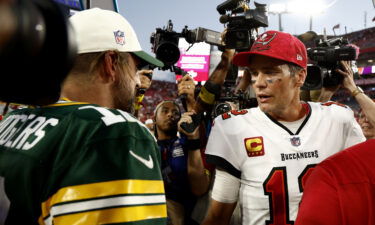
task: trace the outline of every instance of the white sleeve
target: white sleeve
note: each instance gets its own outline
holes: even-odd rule
[[[215,123],[210,133],[207,144],[205,153],[207,157],[207,161],[212,164],[225,170],[239,179],[241,175],[241,168],[242,162],[244,158],[241,153],[238,149],[237,145],[242,143],[237,140],[239,135],[238,130],[238,125],[233,120],[229,121],[224,121],[220,118],[216,118]]]
[[[223,170],[220,170],[216,169],[216,172],[215,179],[211,196],[212,198],[213,199],[219,202],[226,203],[233,203],[237,202],[240,186],[240,179],[237,178],[228,173]]]

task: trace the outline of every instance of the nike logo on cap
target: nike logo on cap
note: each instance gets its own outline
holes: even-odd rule
[[[149,159],[147,160],[140,156],[136,154],[131,150],[129,151],[131,155],[142,163],[147,167],[150,169],[152,169],[154,166],[153,159],[152,161],[151,155],[148,155]]]

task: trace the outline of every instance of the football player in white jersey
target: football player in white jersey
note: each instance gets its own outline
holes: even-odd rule
[[[232,111],[216,118],[208,142],[206,152],[208,161],[216,165],[216,176],[212,194],[212,200],[208,214],[203,223],[204,225],[215,224],[228,224],[237,200],[241,204],[242,224],[249,225],[285,225],[294,224],[303,190],[302,181],[307,178],[314,166],[329,156],[343,149],[365,140],[364,136],[349,107],[332,102],[324,103],[300,102],[300,89],[306,78],[307,57],[305,45],[295,37],[286,33],[275,31],[267,31],[258,37],[249,51],[239,53],[234,57],[233,63],[239,66],[247,66],[251,75],[252,85],[257,97],[258,107],[246,110]]]

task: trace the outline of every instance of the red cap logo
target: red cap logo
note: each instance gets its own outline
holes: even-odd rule
[[[277,34],[275,33],[271,34],[269,33],[264,33],[255,41],[251,49],[251,51],[260,51],[269,50],[271,48],[270,43],[275,38]]]

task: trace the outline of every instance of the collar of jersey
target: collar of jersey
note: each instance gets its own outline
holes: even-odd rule
[[[264,114],[273,122],[289,133],[289,134],[293,136],[294,135],[298,135],[307,122],[311,115],[311,106],[307,103],[303,102],[302,105],[305,108],[306,112],[306,116],[304,120],[298,129],[296,133],[294,133],[288,129],[288,128],[272,117],[267,113]]]
[[[65,98],[62,98],[57,102],[56,103],[44,106],[45,107],[52,107],[61,106],[76,105],[89,104],[91,104],[87,102],[83,102],[71,101],[70,99],[63,97]]]

